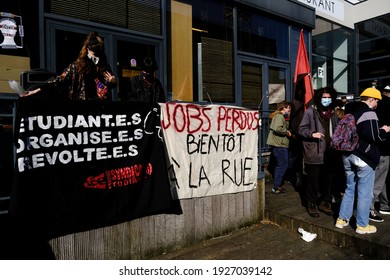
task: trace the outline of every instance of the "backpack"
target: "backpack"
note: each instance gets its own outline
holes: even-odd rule
[[[339,121],[334,130],[330,145],[334,150],[343,151],[353,151],[358,148],[359,144],[359,139],[357,131],[356,122],[355,117],[351,114],[345,114],[341,120]]]

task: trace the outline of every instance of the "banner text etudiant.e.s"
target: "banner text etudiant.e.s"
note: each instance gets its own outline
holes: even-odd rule
[[[20,226],[32,225],[37,233],[48,239],[71,233],[93,229],[116,224],[145,216],[165,213],[182,214],[179,201],[173,199],[168,178],[164,146],[160,129],[159,108],[139,103],[90,101],[74,101],[28,98],[21,98],[18,102],[15,124],[15,135],[14,139],[16,151],[14,185],[11,199],[10,214]]]
[[[176,189],[180,199],[249,191],[257,187],[258,161],[258,131],[259,117],[257,111],[237,107],[216,105],[202,106],[194,104],[174,103],[161,104],[161,124],[168,155],[168,166],[171,183]]]

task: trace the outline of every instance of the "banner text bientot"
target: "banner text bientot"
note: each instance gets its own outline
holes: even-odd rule
[[[258,127],[259,119],[257,111],[234,107],[224,106],[200,106],[193,104],[166,103],[161,105],[162,119],[161,123],[168,152],[169,168],[171,182],[178,190],[179,198],[199,197],[216,194],[240,192],[253,189],[257,184],[258,162],[257,155]]]

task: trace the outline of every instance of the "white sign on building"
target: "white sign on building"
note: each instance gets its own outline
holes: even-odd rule
[[[314,8],[318,11],[331,16],[339,20],[344,21],[344,5],[342,2],[335,0],[298,0],[299,2],[304,3]]]

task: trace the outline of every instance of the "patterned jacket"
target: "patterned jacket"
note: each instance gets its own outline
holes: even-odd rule
[[[71,100],[80,100],[103,99],[111,100],[111,90],[117,83],[109,83],[105,81],[103,74],[106,71],[110,72],[113,76],[111,68],[108,64],[101,66],[95,66],[92,62],[88,61],[89,65],[93,70],[91,73],[84,76],[80,75],[76,69],[76,65],[73,61],[60,75],[47,81],[47,84],[43,86],[46,90],[55,91],[60,94],[67,98]],[[99,84],[107,87],[107,92],[104,98],[100,98],[97,93],[97,82],[101,82]]]

